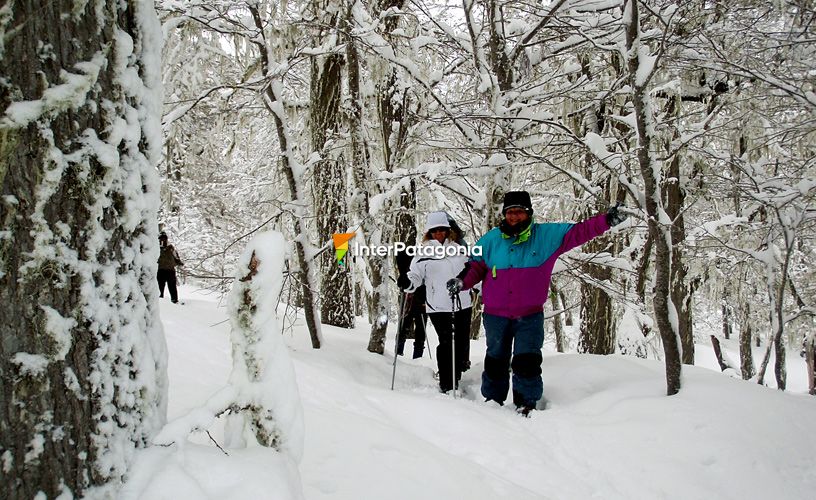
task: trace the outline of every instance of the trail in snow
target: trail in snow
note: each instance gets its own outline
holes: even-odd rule
[[[630,357],[545,353],[543,376],[549,408],[524,420],[511,408],[483,402],[478,392],[485,341],[471,342],[473,367],[464,374],[462,399],[438,393],[433,375],[435,363],[427,357],[417,360],[399,357],[395,391],[390,391],[393,331],[389,331],[386,356],[367,353],[368,327],[359,319],[357,328],[349,331],[323,325],[325,344],[319,351],[311,348],[305,326],[299,322],[286,337],[294,363],[306,421],[305,453],[299,468],[305,497],[310,500],[410,499],[423,498],[513,499],[766,498],[809,498],[816,487],[816,474],[811,466],[816,437],[811,429],[816,417],[816,399],[806,395],[779,392],[699,367],[684,367],[683,391],[677,396],[666,397],[663,364]],[[170,419],[199,404],[226,381],[230,366],[229,331],[216,297],[182,286],[185,307],[161,303],[170,356]],[[190,498],[245,498],[249,491],[257,498],[276,498],[257,464],[265,460],[257,450],[231,450],[228,458],[216,450],[205,435],[196,435],[177,471],[151,476],[144,471],[159,458],[142,460],[140,476],[131,481],[130,491],[152,491],[153,497],[133,495],[129,498],[155,498],[158,490]],[[210,432],[217,441],[222,437],[219,423]],[[186,481],[172,483],[180,473]],[[789,371],[798,369],[795,358]]]

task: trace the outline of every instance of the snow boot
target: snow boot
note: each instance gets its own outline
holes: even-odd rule
[[[530,418],[532,412],[533,412],[535,408],[530,406],[524,405],[522,406],[518,406],[516,409],[516,413],[526,418]]]

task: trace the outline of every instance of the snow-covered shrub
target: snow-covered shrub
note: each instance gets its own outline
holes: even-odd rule
[[[238,415],[233,415],[227,439],[229,446],[244,442],[247,432],[235,432],[249,430],[259,444],[288,453],[298,461],[302,453],[303,431],[302,409],[292,366],[281,332],[276,310],[282,286],[286,247],[283,236],[275,231],[257,235],[247,246],[237,265],[236,278],[229,297],[228,307],[231,324],[231,340],[233,348],[233,368],[229,382],[238,392]],[[236,425],[236,417],[242,421]]]

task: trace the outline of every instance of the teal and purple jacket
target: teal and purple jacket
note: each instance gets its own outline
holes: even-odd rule
[[[472,256],[465,273],[462,277],[465,290],[483,281],[482,293],[485,313],[508,318],[517,318],[541,312],[548,297],[552,271],[558,256],[602,234],[609,229],[605,214],[600,214],[576,224],[568,223],[531,223],[529,227],[516,237],[505,236],[497,226],[485,234],[474,246],[481,247],[481,256]]]

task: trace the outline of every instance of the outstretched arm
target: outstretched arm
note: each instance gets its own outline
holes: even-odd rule
[[[559,255],[564,253],[591,240],[607,231],[610,227],[607,221],[607,214],[603,213],[592,217],[576,224],[572,226],[564,236],[562,243],[558,250]]]

